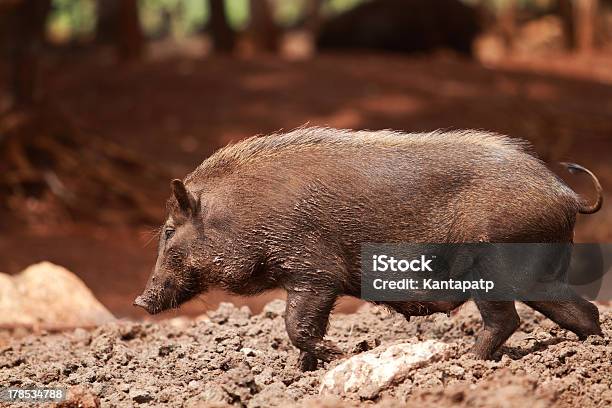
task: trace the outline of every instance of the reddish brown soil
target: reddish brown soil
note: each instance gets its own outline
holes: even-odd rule
[[[486,68],[476,63],[447,56],[417,57],[359,55],[325,55],[304,62],[289,62],[272,58],[252,60],[221,58],[194,59],[173,57],[129,65],[117,65],[97,54],[66,59],[61,64],[48,60],[44,77],[49,97],[68,113],[83,131],[96,134],[139,152],[146,159],[168,169],[171,176],[182,177],[217,148],[250,135],[297,127],[305,123],[338,127],[419,131],[440,128],[479,128],[502,132],[532,140],[538,153],[548,161],[570,160],[581,164],[596,172],[604,187],[608,204],[612,187],[612,72],[602,67],[612,66],[612,57],[603,54],[590,62],[563,58],[551,59],[555,64],[514,62],[502,68]],[[148,229],[122,225],[104,226],[52,222],[51,217],[31,202],[31,210],[39,216],[30,226],[8,214],[0,214],[0,271],[15,273],[37,260],[50,260],[67,267],[82,277],[103,303],[119,316],[144,316],[131,307],[131,301],[144,284],[155,259],[155,241],[146,247]],[[579,217],[575,239],[580,242],[612,240],[612,206],[606,205],[597,215]],[[159,179],[142,185],[161,221],[169,179]],[[592,186],[582,178],[563,175],[579,191],[592,198]],[[264,298],[236,300],[240,304],[246,302],[256,311],[274,293]],[[208,306],[194,302],[182,310],[194,315]],[[226,295],[215,294],[205,297],[207,305],[213,305]]]
[[[409,406],[454,407],[606,407],[612,405],[612,310],[600,307],[604,338],[592,336],[584,342],[524,306],[518,308],[523,323],[492,361],[476,360],[467,352],[473,343],[475,333],[480,327],[480,316],[472,304],[465,305],[455,316],[436,315],[412,319],[409,323],[401,316],[376,307],[368,306],[357,313],[335,315],[330,325],[329,337],[349,354],[368,345],[434,339],[450,344],[447,357],[411,372],[408,378],[369,400],[361,400],[358,394],[350,394],[342,401],[317,398],[321,379],[330,365],[303,374],[296,369],[298,352],[288,341],[282,316],[284,306],[277,301],[261,314],[252,316],[247,309],[238,309],[226,304],[203,319],[191,320],[181,318],[155,323],[138,324],[125,322],[103,326],[93,331],[77,330],[72,332],[25,337],[4,346],[0,335],[0,383],[15,387],[76,387],[100,399],[103,407],[138,406],[205,407],[226,405],[256,407],[283,406],[351,406],[378,404],[382,407]]]

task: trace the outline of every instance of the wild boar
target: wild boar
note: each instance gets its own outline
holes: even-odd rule
[[[290,340],[301,351],[299,363],[302,370],[314,370],[319,360],[329,362],[343,354],[332,342],[325,339],[329,315],[339,295],[360,295],[360,248],[363,243],[423,242],[428,243],[496,242],[505,243],[540,242],[572,242],[576,213],[594,213],[602,206],[602,188],[593,174],[579,165],[567,164],[569,170],[589,174],[597,190],[597,201],[589,205],[532,155],[524,142],[496,134],[473,130],[408,134],[390,131],[354,131],[323,128],[301,128],[288,133],[251,138],[217,151],[183,180],[172,180],[173,194],[167,203],[168,217],[162,229],[156,266],[143,293],[134,302],[153,314],[172,308],[214,287],[241,295],[254,295],[273,288],[283,288],[287,293],[286,327]],[[477,337],[473,352],[479,358],[489,358],[520,325],[513,301],[497,302],[475,299],[485,326]],[[525,303],[581,337],[601,333],[598,308],[576,295],[572,301],[561,302],[539,301]],[[386,305],[407,317],[449,311],[464,302],[390,302]]]

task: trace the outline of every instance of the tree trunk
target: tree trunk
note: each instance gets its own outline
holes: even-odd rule
[[[265,52],[277,52],[280,44],[280,31],[275,23],[272,8],[269,0],[250,0],[250,20],[249,31],[256,51]]]
[[[305,7],[304,16],[305,26],[306,30],[314,36],[318,31],[321,21],[321,10],[324,0],[307,0]]]
[[[578,52],[586,54],[591,53],[595,45],[595,39],[598,3],[598,0],[575,0],[575,32],[576,44]]]
[[[120,58],[125,60],[138,59],[142,54],[144,50],[144,38],[140,24],[139,17],[137,0],[98,0],[97,7],[96,40],[100,43],[114,44]]]
[[[223,53],[230,53],[233,51],[235,44],[235,33],[229,25],[227,19],[224,0],[209,0],[210,20],[210,31],[213,41],[215,51]]]
[[[142,55],[144,48],[144,38],[140,24],[139,17],[137,0],[121,0],[119,10],[119,25],[118,30],[119,36],[117,45],[120,57],[124,59],[137,59]]]
[[[96,41],[101,44],[111,44],[115,43],[117,35],[116,34],[117,18],[118,12],[119,0],[98,0],[96,6],[97,4],[96,14],[97,12],[96,29]]]
[[[511,53],[514,48],[514,42],[516,35],[516,13],[517,9],[516,4],[516,0],[505,0],[501,10],[499,19],[502,37],[504,41],[507,51]]]
[[[565,45],[566,49],[570,50],[575,48],[576,44],[575,35],[574,19],[573,2],[572,0],[559,0],[559,12],[562,23],[562,27]]]
[[[8,40],[10,45],[11,89],[12,103],[15,108],[22,108],[30,106],[40,97],[38,74],[39,62],[39,56],[44,39],[47,16],[50,8],[50,0],[29,0],[15,3],[15,7],[9,11],[10,15],[7,20],[11,23],[8,32]]]

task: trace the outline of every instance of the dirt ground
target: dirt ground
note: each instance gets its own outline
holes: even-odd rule
[[[43,78],[49,99],[70,116],[84,133],[91,133],[123,145],[168,171],[168,177],[143,183],[142,189],[150,198],[150,205],[161,223],[171,177],[183,177],[212,152],[223,145],[256,134],[294,128],[304,124],[367,129],[390,128],[407,131],[422,131],[440,128],[476,128],[497,131],[530,140],[543,158],[552,163],[564,160],[578,162],[595,172],[604,186],[607,203],[612,202],[612,56],[608,53],[584,59],[562,56],[525,61],[509,61],[489,66],[447,55],[412,57],[368,54],[324,55],[306,61],[286,61],[278,58],[236,59],[219,57],[201,58],[174,55],[150,58],[140,63],[120,65],[103,54],[63,55],[46,59]],[[144,317],[144,313],[131,306],[132,301],[142,288],[155,261],[155,240],[150,237],[154,226],[96,225],[54,218],[41,203],[29,202],[30,220],[16,219],[13,214],[0,212],[0,272],[16,273],[35,262],[48,259],[77,273],[116,316]],[[609,242],[612,238],[612,206],[606,204],[598,214],[578,217],[576,242]],[[213,292],[203,302],[193,302],[181,309],[181,314],[196,315],[224,300],[248,305],[256,312],[278,292],[247,300]],[[592,186],[582,178],[561,174],[578,191],[592,198]],[[339,310],[353,310],[355,303],[343,303]]]
[[[409,324],[403,317],[379,307],[366,305],[354,314],[335,314],[330,325],[329,337],[348,353],[400,341],[411,342],[434,339],[450,344],[448,357],[413,371],[406,380],[384,391],[372,400],[360,400],[359,395],[350,395],[346,400],[318,398],[320,379],[330,366],[308,373],[301,373],[295,368],[298,352],[289,343],[283,320],[284,302],[276,301],[267,305],[261,314],[251,315],[249,309],[223,304],[217,310],[195,319],[177,318],[155,323],[120,322],[89,331],[78,329],[72,332],[25,337],[0,346],[0,383],[17,387],[40,386],[79,387],[100,398],[102,406],[208,406],[212,404],[257,407],[302,405],[337,406],[364,403],[382,406],[462,406],[603,407],[612,405],[612,307],[600,307],[604,338],[592,336],[584,342],[524,306],[518,308],[522,321],[521,326],[492,361],[479,361],[466,354],[480,326],[480,318],[474,306],[468,303],[450,318],[444,314],[415,318]]]

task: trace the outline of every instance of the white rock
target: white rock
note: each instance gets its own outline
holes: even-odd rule
[[[403,380],[411,371],[424,366],[430,362],[443,358],[448,346],[444,343],[433,340],[429,340],[419,343],[403,343],[378,347],[370,351],[359,354],[348,359],[326,373],[321,382],[320,395],[342,395],[355,393],[363,398],[370,399],[375,397],[384,389]]]
[[[241,352],[247,356],[255,356],[261,354],[261,351],[252,348],[246,347],[242,348],[241,347],[240,352]]]
[[[0,309],[3,313],[0,313],[0,325],[5,324],[20,326],[27,326],[35,324],[35,320],[32,316],[26,315],[23,311],[24,306],[23,304],[25,299],[20,294],[15,283],[14,278],[6,274],[0,273]]]
[[[114,316],[98,301],[84,283],[75,275],[66,269],[48,262],[42,262],[29,267],[17,275],[0,274],[0,326],[82,327],[98,325],[115,320]]]

